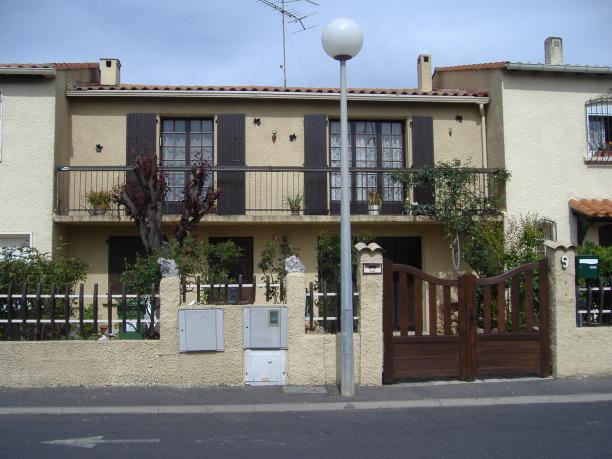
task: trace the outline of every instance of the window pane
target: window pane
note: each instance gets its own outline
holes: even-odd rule
[[[190,136],[190,144],[193,148],[193,146],[198,146],[202,145],[202,138],[201,134],[193,134],[193,132]]]
[[[176,120],[175,122],[174,131],[177,132],[186,132],[186,124],[185,120]]]
[[[201,132],[202,125],[201,120],[191,120],[190,123],[190,132]]]
[[[391,134],[391,124],[389,123],[382,123],[382,133],[383,135],[387,135]]]
[[[395,135],[401,135],[402,132],[401,131],[402,126],[401,123],[393,123],[392,126],[392,134]]]

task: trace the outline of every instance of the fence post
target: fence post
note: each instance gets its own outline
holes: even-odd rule
[[[383,360],[383,252],[381,247],[373,242],[368,245],[359,242],[356,246],[358,252],[357,265],[357,283],[359,287],[359,299],[360,307],[359,314],[360,354],[360,364],[354,366],[359,369],[359,373],[356,377],[356,382],[362,385],[382,385]]]
[[[572,374],[572,361],[576,356],[574,339],[576,327],[575,265],[575,246],[569,244],[565,245],[557,242],[546,241],[545,245],[547,253],[548,263],[549,297],[549,318],[550,348],[551,362],[554,376],[564,376]]]
[[[181,283],[176,266],[174,261],[159,258],[158,262],[160,265],[162,276],[159,289],[159,321],[160,344],[164,351],[173,354],[178,354],[179,349],[178,336],[178,316],[177,311],[181,303]]]
[[[288,315],[287,333],[288,339],[287,364],[287,384],[305,384],[309,379],[306,375],[309,370],[307,362],[308,355],[304,347],[305,331],[305,324],[304,307],[306,300],[306,285],[305,280],[304,267],[298,257],[294,256],[285,259],[285,268],[287,272],[286,281],[286,303]]]

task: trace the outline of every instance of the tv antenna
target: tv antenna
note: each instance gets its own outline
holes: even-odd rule
[[[285,24],[288,22],[296,24],[300,29],[292,33],[298,33],[315,27],[317,26],[307,26],[304,21],[307,18],[316,13],[303,14],[292,7],[288,9],[286,5],[301,2],[305,2],[315,6],[319,6],[318,3],[311,0],[279,0],[275,1],[269,0],[257,0],[280,14],[282,18],[283,50],[283,65],[282,63],[284,87],[287,87],[286,45],[286,35]]]

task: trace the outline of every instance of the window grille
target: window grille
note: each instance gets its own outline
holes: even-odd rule
[[[595,99],[589,100],[586,104],[587,136],[587,160],[596,160],[605,159],[612,160],[612,96],[606,96]]]

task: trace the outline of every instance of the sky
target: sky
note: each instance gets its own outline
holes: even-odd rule
[[[115,57],[122,61],[121,77],[122,83],[197,85],[283,85],[281,16],[258,0],[103,0],[0,0],[0,63],[94,62],[101,58]],[[303,31],[294,24],[287,24],[287,77],[289,86],[338,86],[339,65],[325,54],[321,45],[321,34],[325,25],[335,17],[346,16],[358,22],[364,32],[364,44],[360,53],[348,63],[348,85],[354,87],[416,87],[416,57],[421,53],[431,54],[434,67],[498,61],[544,62],[544,39],[549,36],[563,37],[565,63],[572,64],[612,66],[612,38],[609,32],[612,15],[612,0],[487,1],[339,0],[314,0],[318,6],[302,0],[291,3],[292,8],[304,14],[315,13],[304,21],[311,29]]]

